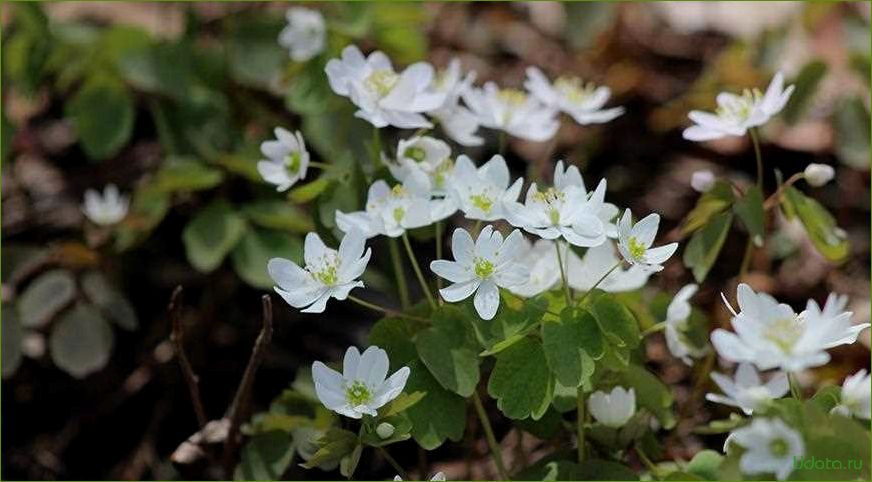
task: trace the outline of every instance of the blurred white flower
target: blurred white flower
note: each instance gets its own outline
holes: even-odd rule
[[[804,171],[804,178],[808,184],[814,187],[819,187],[824,185],[834,178],[835,174],[834,168],[825,164],[812,163],[807,166]]]
[[[281,32],[278,39],[279,44],[289,50],[289,57],[296,62],[304,62],[318,55],[324,50],[326,43],[326,27],[323,15],[317,10],[299,7],[295,7],[287,10],[286,14],[287,24]]]
[[[559,127],[559,122],[556,116],[557,111],[544,105],[539,101],[525,92],[517,89],[500,89],[492,82],[488,82],[481,88],[470,88],[463,94],[463,98],[469,108],[477,117],[481,125],[490,128],[504,131],[510,135],[526,140],[538,142],[546,141],[555,135]]]
[[[87,189],[84,195],[84,202],[81,209],[85,216],[92,222],[97,225],[106,226],[115,224],[121,221],[127,215],[129,207],[129,197],[125,195],[121,195],[116,185],[110,183],[105,186],[102,194],[94,189]]]
[[[430,481],[446,481],[446,477],[444,473],[440,471],[435,474],[431,477]],[[398,475],[396,475],[393,480],[396,481],[402,481],[403,479]]]
[[[373,52],[366,59],[356,46],[350,45],[343,50],[341,59],[332,59],[328,62],[325,70],[332,90],[337,94],[348,97],[359,109],[354,115],[369,122],[378,128],[390,125],[400,128],[429,128],[433,126],[422,114],[440,107],[445,102],[446,94],[430,90],[434,74],[433,67],[425,62],[419,62],[411,65],[400,73],[396,72],[387,56],[379,51]]]
[[[598,87],[591,83],[583,83],[579,78],[560,76],[552,84],[539,68],[530,66],[526,69],[527,77],[525,86],[530,92],[535,97],[546,106],[564,112],[570,116],[579,124],[583,125],[607,122],[621,115],[625,110],[621,107],[602,109],[611,95],[610,88],[603,86]]]
[[[853,375],[846,377],[842,386],[840,403],[832,409],[832,413],[837,413],[846,416],[853,416],[867,420],[870,420],[870,397],[872,397],[872,379],[864,368]]]
[[[567,164],[564,170],[564,162],[560,159],[556,164],[553,179],[554,188],[565,191],[574,188],[580,189],[588,199],[591,195],[587,190],[584,181],[577,166]],[[619,213],[619,209],[614,205],[607,202],[603,202],[597,215],[602,222],[607,236],[611,238],[617,238],[617,231],[616,218]]]
[[[449,145],[440,139],[428,136],[416,136],[408,139],[401,139],[398,143],[396,161],[392,162],[384,157],[383,160],[394,177],[402,182],[415,178],[417,183],[427,185],[427,189],[432,195],[443,196],[447,193],[447,184],[451,181],[454,170],[454,164],[451,158],[451,149]]]
[[[678,245],[674,242],[666,245],[654,248],[651,247],[656,236],[659,224],[659,215],[655,213],[650,214],[635,224],[632,224],[632,212],[627,208],[619,223],[619,249],[624,259],[632,265],[638,265],[655,272],[663,270],[662,263],[669,259],[676,250]]]
[[[529,273],[529,279],[523,284],[512,286],[508,288],[514,294],[524,297],[532,297],[552,289],[560,280],[559,264],[555,249],[555,242],[547,239],[537,239],[534,244],[522,236],[522,248],[517,260],[524,268],[525,272]],[[562,252],[575,256],[571,252],[567,253],[566,246],[561,246]]]
[[[806,310],[797,315],[790,306],[778,302],[768,294],[754,292],[747,284],[741,283],[737,289],[737,299],[740,311],[736,312],[724,297],[724,302],[733,315],[732,323],[735,333],[717,328],[711,335],[712,342],[721,357],[734,362],[750,362],[762,370],[777,368],[791,372],[822,365],[828,362],[830,357],[826,350],[840,345],[853,343],[863,329],[870,327],[869,323],[851,325],[851,312],[843,312],[847,299],[831,294],[822,310],[814,300],[809,300]]]
[[[633,416],[636,410],[636,402],[634,388],[626,389],[617,385],[610,393],[601,391],[597,391],[590,395],[588,402],[589,411],[596,421],[606,426],[614,428],[620,428]]]
[[[389,360],[387,353],[379,347],[370,346],[361,355],[356,347],[348,347],[344,357],[342,374],[317,361],[312,364],[312,374],[317,396],[324,406],[333,411],[351,418],[360,419],[364,415],[376,416],[378,409],[400,395],[411,371],[405,365],[388,378]]]
[[[438,121],[440,126],[447,136],[459,144],[466,146],[477,146],[483,144],[483,139],[475,133],[480,125],[477,117],[467,108],[460,104],[460,99],[463,93],[469,89],[475,77],[475,72],[469,72],[461,79],[461,72],[460,61],[456,58],[451,60],[447,68],[438,72],[431,85],[430,90],[439,93],[444,93],[446,97],[442,105],[427,113]]]
[[[774,473],[779,481],[787,478],[793,470],[794,458],[802,457],[806,451],[801,435],[778,419],[764,419],[760,418],[753,420],[751,424],[733,431],[729,438],[730,443],[738,444],[746,449],[739,460],[739,468],[744,475]]]
[[[489,225],[484,227],[475,242],[467,231],[461,228],[455,230],[452,237],[452,251],[455,261],[437,260],[431,262],[430,267],[433,272],[454,284],[440,290],[442,297],[449,302],[457,302],[467,298],[475,292],[474,307],[482,319],[489,320],[495,316],[500,302],[499,287],[508,288],[524,284],[530,276],[518,259],[524,247],[521,231],[515,230],[504,240],[502,234]]]
[[[301,312],[314,313],[323,312],[329,299],[333,297],[339,300],[345,300],[352,289],[363,286],[363,282],[358,279],[364,271],[370,258],[371,250],[365,247],[365,237],[359,231],[353,230],[343,237],[338,250],[328,248],[316,233],[311,232],[306,235],[304,246],[305,269],[292,261],[282,258],[273,258],[269,260],[267,267],[269,275],[277,285],[273,288],[287,303],[296,308],[304,308]]]
[[[723,92],[718,95],[716,100],[718,105],[717,113],[711,113],[700,111],[691,111],[687,116],[696,124],[684,130],[683,137],[688,140],[695,141],[706,141],[731,136],[742,136],[746,134],[747,130],[764,124],[783,109],[790,97],[794,89],[793,85],[784,88],[783,75],[779,71],[772,80],[764,95],[758,89],[745,90],[741,96],[731,93]]]
[[[260,147],[261,153],[268,158],[257,163],[257,171],[266,182],[277,186],[276,190],[280,192],[286,191],[298,181],[305,179],[309,163],[310,157],[301,134],[298,130],[293,134],[279,126],[273,130],[277,140],[264,141]]]
[[[693,172],[690,183],[692,188],[699,193],[704,193],[710,190],[713,186],[715,182],[715,177],[711,170],[706,169]]]
[[[453,212],[444,211],[446,203],[439,200],[432,200],[426,190],[427,186],[421,183],[419,178],[411,177],[403,184],[397,184],[391,187],[383,180],[378,180],[370,186],[365,210],[348,213],[336,211],[335,217],[338,228],[347,233],[354,230],[360,230],[366,238],[382,235],[399,238],[406,230],[425,226],[450,216]]]
[[[699,287],[695,284],[688,284],[680,289],[668,306],[665,323],[665,337],[669,351],[675,357],[680,359],[689,366],[693,364],[692,359],[701,357],[707,353],[707,347],[701,349],[694,346],[689,343],[684,333],[687,329],[687,321],[692,311],[689,300],[696,292]]]
[[[457,206],[467,218],[476,220],[491,221],[506,218],[508,214],[507,209],[507,204],[517,199],[523,183],[523,179],[519,179],[510,186],[510,176],[507,164],[502,156],[496,154],[486,163],[477,169],[467,155],[462,155],[457,158],[455,165],[454,178],[450,192]]]
[[[712,373],[711,377],[722,391],[723,395],[712,393],[708,393],[705,398],[709,401],[739,408],[747,415],[751,415],[754,411],[770,401],[783,397],[789,390],[789,385],[787,374],[779,371],[767,382],[763,383],[756,369],[749,363],[740,363],[735,373],[735,380],[719,373]]]
[[[597,282],[602,279],[597,288],[607,292],[622,292],[635,290],[645,285],[652,272],[639,265],[632,265],[626,270],[621,267],[613,269],[619,260],[614,243],[610,240],[598,246],[588,248],[584,255],[580,259],[571,249],[564,257],[564,261],[567,265],[567,276],[570,287],[575,290],[586,292],[592,289]],[[603,278],[609,270],[613,271]]]

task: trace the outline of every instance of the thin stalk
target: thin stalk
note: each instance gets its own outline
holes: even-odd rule
[[[334,165],[320,162],[312,161],[310,161],[308,165],[310,167],[318,168],[324,170],[329,170],[337,168]]]
[[[572,294],[569,287],[561,252],[560,249],[560,241],[555,242],[555,247],[557,254],[557,256],[564,294],[566,298],[567,307],[572,304]]]
[[[739,278],[743,278],[748,272],[753,255],[754,246],[752,236],[749,232],[749,236],[745,248],[742,260],[740,265]]]
[[[501,130],[499,134],[499,153],[502,157],[505,153],[505,151],[507,144],[507,136],[506,132]]]
[[[583,463],[585,459],[585,394],[582,387],[577,387],[577,394],[577,455],[579,464]]]
[[[379,129],[373,126],[372,148],[373,152],[372,154],[373,166],[378,166],[379,162],[380,164],[381,156],[380,156],[382,149],[381,138]]]
[[[641,447],[638,442],[634,447],[636,452],[640,459],[650,472],[652,476],[658,480],[662,480],[658,472],[659,472],[656,466],[647,455]]]
[[[478,393],[474,391],[471,397],[477,414],[483,428],[490,451],[501,480],[510,480],[504,465],[500,449],[495,437],[488,418]]]
[[[391,316],[418,320],[419,321],[427,321],[425,318],[419,317],[381,306],[377,304],[363,300],[352,295],[348,295],[348,299],[361,306]]]
[[[610,275],[613,271],[620,267],[623,261],[620,260],[612,267],[596,281],[596,282],[582,297],[579,301],[579,305]]]
[[[389,238],[388,241],[390,254],[396,279],[398,295],[400,299],[401,307],[405,310],[411,306],[407,283],[404,269],[403,269],[401,257],[398,244],[396,238]]]
[[[442,232],[442,221],[435,222],[435,244],[436,259],[442,259],[442,253],[443,249],[442,242],[443,233]],[[436,283],[437,287],[437,291],[442,289],[442,278],[437,276]]]
[[[760,146],[757,129],[752,127],[749,132],[751,138],[755,153],[757,168],[757,178],[756,185],[762,189],[763,183],[763,164]]]
[[[409,476],[406,472],[392,456],[388,452],[384,447],[377,447],[378,450],[385,459],[394,469],[400,477],[404,480],[411,480]]]
[[[666,322],[660,322],[653,325],[641,333],[642,337],[644,337],[650,334],[658,332],[664,330],[666,326]]]
[[[476,239],[480,233],[482,224],[482,220],[478,219],[475,223],[473,229]]]
[[[790,372],[788,374],[788,378],[790,390],[792,397],[798,400],[802,400],[802,392],[798,382],[794,373]]]
[[[424,277],[421,269],[417,261],[409,240],[408,235],[404,230],[402,235],[402,239],[413,268],[423,291],[431,308],[435,310],[437,306]]]

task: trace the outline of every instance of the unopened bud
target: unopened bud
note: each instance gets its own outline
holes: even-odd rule
[[[386,439],[390,437],[394,434],[395,428],[391,423],[383,422],[377,426],[376,431],[377,435],[382,439]]]
[[[812,163],[807,166],[804,172],[805,179],[808,184],[814,187],[819,187],[824,185],[834,178],[835,172],[833,168],[829,165]]]
[[[692,173],[691,184],[692,188],[698,192],[703,193],[709,191],[714,184],[715,180],[714,174],[709,170],[699,170]]]

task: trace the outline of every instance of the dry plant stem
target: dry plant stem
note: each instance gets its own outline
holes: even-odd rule
[[[585,394],[582,387],[577,387],[577,455],[579,463],[583,463],[585,459]]]
[[[363,300],[352,295],[348,295],[348,299],[353,302],[364,307],[384,314],[390,316],[409,319],[426,322],[429,321],[425,318],[416,316],[385,307]]]
[[[489,448],[501,480],[510,480],[504,465],[499,445],[494,434],[485,410],[477,391],[473,391],[472,398],[474,406],[482,427],[484,431]]]
[[[273,334],[273,311],[270,295],[262,295],[262,328],[255,342],[252,352],[233,400],[225,416],[230,421],[227,438],[225,442],[224,451],[225,462],[230,476],[232,476],[232,471],[235,464],[235,455],[238,444],[239,427],[244,410],[247,405],[256,373],[266,354]]]
[[[394,469],[401,478],[406,481],[411,480],[409,476],[399,463],[392,457],[384,447],[376,447],[380,453],[385,459]]]
[[[404,230],[402,236],[403,242],[415,273],[421,286],[423,293],[424,293],[431,308],[435,310],[437,306],[424,277],[421,269],[417,261],[409,240],[408,235]]]
[[[411,306],[407,283],[404,269],[403,269],[401,257],[398,244],[396,238],[389,238],[388,241],[390,254],[396,279],[398,295],[400,299],[401,306],[404,310],[409,308]]]
[[[557,253],[557,257],[560,271],[564,294],[566,299],[567,306],[572,305],[572,295],[568,284],[568,280],[566,275],[566,271],[560,250],[560,243],[556,241],[555,248]]]
[[[198,377],[194,372],[184,350],[184,335],[181,317],[181,296],[183,290],[181,286],[177,286],[173,292],[168,309],[170,315],[172,327],[171,338],[184,377],[187,385],[200,431],[206,426],[207,420],[200,393],[198,383]]]
[[[764,203],[764,210],[767,211],[777,206],[780,202],[785,189],[791,186],[804,177],[804,173],[799,172],[793,175],[778,188],[775,193],[768,197]]]

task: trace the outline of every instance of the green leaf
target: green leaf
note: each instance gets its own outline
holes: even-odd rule
[[[827,71],[827,64],[818,59],[815,59],[804,65],[792,83],[795,87],[794,91],[784,109],[783,114],[785,119],[788,124],[795,124],[802,116],[806,112],[811,101]]]
[[[591,2],[582,2],[578,3],[568,3],[564,4],[566,16],[564,35],[572,48],[582,50],[590,48],[601,33],[611,25],[616,14],[615,6],[607,3]]]
[[[67,270],[57,269],[42,274],[30,283],[18,299],[16,306],[21,325],[25,327],[36,328],[44,326],[61,310],[72,302],[76,295],[76,284],[72,275]]]
[[[369,335],[369,345],[379,347],[385,350],[389,356],[391,372],[409,364],[418,358],[417,351],[413,342],[413,337],[421,328],[421,323],[410,320],[397,318],[382,318],[371,328]]]
[[[422,400],[426,395],[427,393],[420,391],[409,393],[402,393],[388,404],[380,410],[379,416],[385,418],[396,415],[410,408]]]
[[[125,81],[137,89],[150,93],[159,94],[183,102],[188,94],[195,79],[190,60],[191,56],[191,47],[186,43],[159,42],[149,46],[130,50],[119,60],[118,67]]]
[[[683,260],[686,267],[691,269],[697,282],[701,283],[705,278],[717,258],[725,240],[732,222],[733,212],[726,212],[717,215],[713,218],[701,229],[694,234],[688,243],[683,256]]]
[[[611,461],[595,459],[590,459],[581,464],[572,464],[571,470],[566,477],[560,476],[557,480],[638,480],[636,474],[629,468],[619,463]]]
[[[237,214],[227,202],[219,200],[199,212],[184,228],[182,236],[188,260],[197,270],[206,273],[214,271],[236,245],[245,233],[247,226],[243,218]]]
[[[829,413],[834,407],[840,403],[841,399],[841,387],[832,385],[828,385],[818,390],[810,400],[818,405],[823,412]]]
[[[299,186],[291,190],[288,196],[291,201],[298,204],[302,204],[313,200],[316,198],[329,187],[330,181],[327,176],[321,176],[313,181]]]
[[[285,201],[275,200],[260,200],[242,206],[241,211],[252,223],[263,227],[280,230],[284,230],[299,233],[306,233],[314,231],[315,227],[308,213]]]
[[[155,188],[153,183],[139,185],[134,193],[128,214],[116,230],[116,237],[115,248],[120,251],[128,249],[145,238],[157,227],[167,214],[170,206],[169,195]]]
[[[420,361],[414,361],[409,365],[411,372],[405,388],[407,392],[424,392],[425,396],[420,402],[408,408],[404,413],[412,422],[411,434],[417,443],[426,450],[432,450],[442,445],[448,439],[457,442],[463,437],[466,421],[466,404],[464,398],[444,389]]]
[[[497,400],[497,407],[510,419],[522,419],[530,417],[537,421],[544,415],[552,399],[555,384],[555,380],[548,368],[548,363],[542,344],[529,338],[525,338],[496,355],[496,362],[487,386],[488,393]]]
[[[454,306],[444,305],[432,314],[432,326],[417,333],[414,342],[421,360],[443,387],[465,397],[471,396],[479,381],[479,358],[469,322],[463,315],[461,310]]]
[[[2,323],[0,323],[0,341],[2,341],[2,350],[0,350],[0,355],[2,355],[2,376],[5,378],[14,374],[18,368],[22,360],[22,343],[25,333],[18,320],[16,313],[8,303],[4,303],[2,307]]]
[[[595,298],[590,307],[590,312],[608,341],[613,345],[630,349],[636,348],[642,342],[638,322],[632,312],[612,294],[603,293]]]
[[[300,466],[311,469],[320,465],[339,461],[343,458],[351,454],[358,445],[358,438],[355,433],[345,430],[337,428],[330,428],[322,438],[318,440],[318,449],[312,457]]]
[[[751,236],[754,244],[758,247],[762,247],[765,234],[765,222],[764,201],[761,189],[756,185],[749,188],[743,197],[739,199],[734,203],[733,208],[734,213],[740,218]]]
[[[427,12],[422,4],[412,3],[392,4],[372,3],[371,7],[373,11],[373,24],[372,33],[376,38],[376,42],[389,57],[399,64],[407,64],[425,59],[427,51],[427,36],[420,26],[427,22]]]
[[[290,79],[285,102],[290,111],[302,114],[316,114],[324,110],[325,106],[336,99],[328,83],[324,78],[325,63],[313,60],[308,62]]]
[[[567,387],[577,387],[590,378],[594,370],[593,360],[590,355],[586,353],[584,347],[591,344],[588,334],[593,331],[599,334],[596,322],[590,314],[585,311],[568,306],[561,314],[561,320],[552,322],[544,321],[542,327],[542,334],[543,346],[549,367],[558,382]],[[603,347],[600,342],[599,348]]]
[[[3,71],[17,87],[27,94],[33,93],[37,88],[45,73],[46,62],[51,54],[53,45],[53,39],[49,29],[48,20],[40,5],[35,3],[14,4],[14,35],[4,40],[3,49]]]
[[[234,80],[246,86],[258,88],[268,88],[278,80],[281,69],[288,60],[288,52],[278,44],[277,39],[284,25],[284,21],[280,16],[243,14],[226,17],[225,22],[228,27],[225,32],[227,51],[230,73]]]
[[[169,157],[156,175],[155,189],[166,193],[199,191],[213,188],[223,181],[224,175],[222,171],[209,167],[198,161],[188,158],[177,158]]]
[[[126,297],[107,281],[103,275],[96,271],[89,271],[82,276],[81,285],[83,292],[92,303],[99,307],[105,316],[124,329],[132,331],[138,328],[138,322],[136,314]]]
[[[293,440],[289,433],[282,431],[270,431],[259,433],[252,436],[241,450],[239,463],[234,470],[234,480],[280,480],[292,461],[295,450]]]
[[[687,216],[681,229],[683,235],[689,234],[708,224],[711,219],[716,215],[728,209],[735,200],[732,187],[728,182],[721,180],[717,180],[711,189],[700,196],[695,207]]]
[[[856,96],[844,99],[838,103],[834,115],[835,140],[834,145],[837,155],[842,162],[851,167],[864,170],[869,168],[870,160],[870,115],[861,96]],[[868,69],[864,77],[868,78]]]
[[[789,209],[793,210],[803,224],[812,243],[821,254],[830,261],[835,262],[843,261],[850,254],[849,244],[845,237],[844,231],[837,227],[834,217],[822,205],[815,200],[806,196],[794,187],[790,186],[785,189],[782,202],[789,205]]]
[[[696,454],[686,466],[686,471],[705,480],[718,480],[718,470],[724,458],[720,453],[712,450],[702,450]]]
[[[108,76],[94,75],[82,87],[65,105],[65,115],[70,120],[78,135],[86,154],[92,159],[101,160],[114,156],[127,144],[132,134],[134,119],[134,99],[123,82]]]
[[[670,389],[656,376],[643,367],[631,363],[627,369],[618,373],[618,377],[622,386],[634,389],[638,407],[646,409],[656,417],[664,428],[669,429],[675,425],[676,421],[671,409],[674,400]]]
[[[109,360],[114,341],[112,329],[102,317],[97,309],[91,305],[80,303],[63,314],[53,328],[49,338],[49,345],[51,357],[55,365],[76,378],[83,378],[90,374],[103,368]]]
[[[302,242],[296,237],[287,233],[272,230],[254,229],[248,229],[233,249],[231,256],[232,264],[237,274],[247,283],[256,288],[268,289],[275,285],[267,270],[267,263],[272,258],[278,257],[290,259],[298,264],[302,262],[303,254]]]

